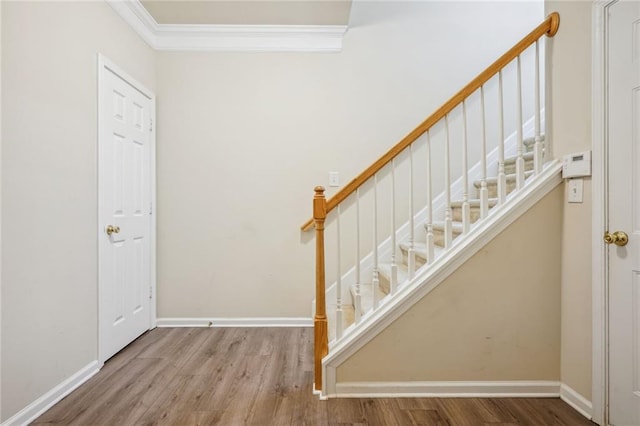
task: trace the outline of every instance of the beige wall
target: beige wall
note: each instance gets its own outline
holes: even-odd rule
[[[405,381],[449,381],[560,380],[560,306],[561,240],[563,201],[563,191],[560,185],[483,248],[428,295],[336,369],[338,382]]]
[[[97,106],[97,52],[103,53],[148,87],[155,88],[155,55],[111,9],[105,2],[2,2],[2,230],[2,415],[4,421],[97,358]]]
[[[309,317],[313,289],[314,241],[311,234],[301,234],[298,227],[310,217],[314,185],[326,184],[328,171],[340,171],[342,184],[352,179],[541,20],[542,3],[468,2],[355,2],[342,54],[258,54],[158,53],[158,244],[158,317]],[[509,16],[498,25],[485,25],[499,16]]]
[[[553,139],[554,155],[559,158],[564,154],[591,149],[591,59],[592,3],[585,1],[548,1],[545,5],[546,12],[557,11],[561,14],[560,29],[553,41],[551,53],[551,134]],[[591,281],[591,180],[586,178],[584,204],[565,204],[562,232],[562,334],[561,357],[562,382],[569,386],[589,400],[591,399],[592,328]]]

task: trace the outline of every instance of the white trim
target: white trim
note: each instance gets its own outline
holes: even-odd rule
[[[109,70],[124,80],[150,100],[155,101],[155,95],[153,91],[149,89],[130,75],[128,73],[118,66],[103,54],[98,53],[98,60],[99,70],[105,68]]]
[[[3,425],[20,426],[29,424],[45,412],[62,399],[99,372],[102,365],[97,361],[93,361],[59,384],[1,424]]]
[[[156,40],[153,28],[158,24],[150,16],[144,7],[138,1],[136,5],[133,2],[118,0],[105,0],[114,10],[149,46],[154,47]]]
[[[330,354],[323,359],[323,376],[328,375],[328,367],[336,367],[344,362],[436,287],[477,252],[563,181],[560,174],[562,166],[558,159],[548,163],[541,174],[501,206],[495,208],[495,212],[476,226],[465,236],[459,238],[459,242],[450,250],[435,260],[430,268],[425,268],[411,281],[405,284],[396,294],[392,300],[384,298],[378,310],[366,314],[357,328],[331,348]],[[335,383],[327,382],[324,388],[327,394],[335,393]]]
[[[157,327],[212,327],[216,328],[221,327],[313,327],[313,319],[301,317],[264,317],[260,318],[157,318]]]
[[[585,417],[590,420],[592,419],[593,410],[592,403],[583,396],[564,383],[562,383],[560,389],[560,398],[569,405]]]
[[[151,93],[151,108],[150,117],[152,121],[150,139],[150,161],[151,205],[150,258],[150,275],[149,275],[151,290],[150,305],[149,303],[150,313],[150,329],[155,328],[157,323],[157,210],[157,194],[156,190],[157,186],[156,155],[156,130],[157,126],[156,109],[156,99],[155,94]]]
[[[97,130],[97,144],[98,148],[97,163],[97,188],[98,224],[97,229],[98,237],[97,241],[98,263],[98,349],[98,361],[104,364],[101,335],[101,318],[100,311],[102,295],[101,274],[100,275],[101,259],[100,239],[104,237],[102,226],[106,222],[102,215],[100,194],[101,182],[100,172],[103,168],[101,154],[101,122],[100,118],[103,114],[101,100],[105,70],[109,70],[122,79],[150,100],[151,115],[153,126],[149,137],[150,149],[150,157],[151,202],[152,208],[150,238],[150,273],[151,299],[149,305],[150,329],[156,327],[157,298],[156,253],[157,230],[156,225],[157,208],[156,191],[156,97],[154,93],[119,67],[105,56],[98,52],[98,70],[97,99],[98,103]]]
[[[606,409],[608,397],[607,386],[608,380],[607,373],[608,355],[606,350],[608,337],[607,326],[607,302],[606,249],[602,243],[601,237],[607,225],[606,164],[606,112],[604,104],[606,97],[605,47],[606,27],[605,23],[606,9],[614,2],[610,0],[595,0],[593,4],[592,77],[592,156],[592,267],[592,411],[593,421],[599,424],[608,424],[608,414]]]
[[[156,50],[183,51],[251,52],[341,52],[342,42],[347,29],[347,25],[186,25],[158,24],[138,0],[106,0],[109,5],[137,32],[144,41]]]
[[[328,398],[322,394],[323,393],[319,390],[316,390],[315,382],[313,382],[312,387],[312,394],[318,397],[319,400],[327,400]]]
[[[434,398],[447,397],[554,397],[560,396],[561,382],[552,381],[424,381],[410,381],[406,382],[345,382],[336,384],[336,393],[328,397],[343,398],[347,397],[362,398],[426,397]]]

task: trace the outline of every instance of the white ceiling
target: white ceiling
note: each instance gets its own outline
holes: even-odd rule
[[[281,1],[265,0],[206,0],[202,1],[184,0],[141,0],[141,3],[158,24],[188,24],[211,25],[348,25],[351,6],[351,0],[285,0]]]

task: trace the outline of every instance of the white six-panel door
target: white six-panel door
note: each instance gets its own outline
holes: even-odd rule
[[[608,156],[609,232],[622,231],[628,235],[628,244],[623,246],[612,244],[608,247],[609,290],[609,422],[617,426],[640,425],[640,2],[624,0],[611,5],[609,9],[607,55],[609,76],[608,109]]]
[[[154,96],[107,60],[101,56],[99,63],[99,279],[99,344],[100,360],[105,361],[151,327],[152,321],[152,209],[152,145]]]

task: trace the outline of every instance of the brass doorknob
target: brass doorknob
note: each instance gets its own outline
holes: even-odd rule
[[[118,226],[108,225],[106,228],[106,234],[110,236],[115,233],[116,234],[120,232],[120,227]]]
[[[612,233],[606,232],[603,238],[605,243],[610,244],[614,244],[618,246],[623,246],[627,245],[628,241],[628,236],[625,232],[621,231],[617,231]]]

